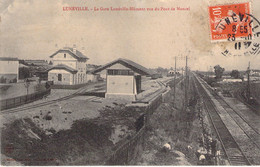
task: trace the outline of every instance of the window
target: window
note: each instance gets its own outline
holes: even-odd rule
[[[62,74],[58,74],[58,81],[62,81]]]
[[[127,70],[115,70],[109,69],[108,71],[107,69],[107,74],[110,75],[133,75],[134,74],[133,71]]]
[[[64,54],[64,58],[66,58],[66,54]]]

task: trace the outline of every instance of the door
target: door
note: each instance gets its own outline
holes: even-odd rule
[[[136,84],[137,94],[141,92],[141,75],[137,75],[136,77],[135,75]]]
[[[62,81],[62,74],[58,74],[58,81]]]

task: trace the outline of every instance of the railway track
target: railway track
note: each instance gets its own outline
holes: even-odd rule
[[[173,80],[174,79],[168,79],[170,80],[166,80],[162,82],[163,81],[156,81],[157,83],[160,87],[160,88],[151,94],[149,94],[146,96],[142,98],[137,101],[133,102],[136,103],[148,103],[158,96],[160,94],[166,91],[166,89],[164,89],[169,82]],[[178,78],[177,83],[176,81],[176,85],[182,80]]]
[[[247,146],[248,144],[249,148],[241,147],[250,161],[251,161],[253,165],[255,160],[250,157],[250,153],[248,153],[248,151],[250,147],[257,151],[259,156],[258,155],[258,159],[260,159],[260,132],[259,134],[260,129],[255,127],[255,126],[252,120],[245,119],[243,115],[242,115],[228,103],[224,100],[222,96],[219,95],[203,80],[200,81],[204,83],[203,85],[209,90],[210,90],[211,95],[214,97],[219,104],[219,105],[223,107],[227,114],[230,116],[243,132],[243,133],[247,136],[243,137],[247,142]],[[247,113],[250,114],[250,113],[251,112]]]
[[[16,108],[4,110],[3,109],[0,113],[0,115],[5,114],[13,113],[17,112],[31,109],[39,107],[48,105],[53,104],[57,102],[58,102],[62,101],[67,100],[76,96],[84,92],[88,89],[90,88],[87,86],[85,86],[77,90],[73,93],[69,95],[56,99],[48,101],[35,104],[27,106],[24,106]],[[94,90],[96,89],[100,89],[100,87],[104,86],[104,83],[101,84],[93,85],[94,86]],[[93,89],[90,90],[93,91]]]
[[[219,114],[219,112],[216,108],[213,102],[204,89],[198,79],[197,77],[195,81],[195,86],[200,95],[200,96],[203,100],[204,104],[204,106],[213,126],[216,133],[220,141],[225,154],[228,160],[231,165],[251,165],[252,163],[240,148],[238,144],[223,121],[222,120]]]
[[[219,95],[214,91],[213,92],[209,85],[204,82],[206,81],[201,81],[205,83],[204,86],[210,90],[211,90],[211,93],[216,100],[228,111],[228,113],[237,123],[244,131],[248,136],[254,140],[259,140],[260,134],[259,130],[254,127],[254,125],[253,125],[247,120],[235,109],[229,104]],[[259,149],[260,149],[260,145],[259,143],[255,143]]]
[[[260,115],[259,110],[260,112],[260,107],[258,106],[248,104],[248,102],[244,95],[243,95],[245,91],[245,90],[241,91],[236,91],[234,94],[234,95],[238,100],[244,104],[249,108],[255,112],[256,114]]]
[[[90,88],[87,86],[86,86],[79,89],[72,94],[56,99],[48,101],[35,104],[27,106],[22,106],[15,108],[4,110],[0,111],[0,115],[4,114],[15,113],[21,111],[27,110],[35,108],[52,104],[62,101],[67,100],[74,97],[79,95],[83,93],[87,93],[85,91]],[[95,88],[88,91],[87,92],[98,90],[99,90],[105,87],[104,83],[101,84],[93,85],[94,87]],[[142,101],[146,101],[150,99],[154,98],[154,96],[150,97],[149,95],[149,97],[145,97]],[[166,83],[162,82],[158,82],[161,87],[164,86],[165,86]],[[159,91],[157,91],[153,94],[158,94]],[[169,82],[169,80],[166,81]]]

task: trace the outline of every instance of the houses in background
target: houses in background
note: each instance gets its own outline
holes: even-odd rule
[[[88,57],[85,56],[84,53],[76,49],[76,47],[71,48],[69,47],[65,47],[60,49],[50,56],[51,60],[49,63],[47,60],[18,60],[17,58],[1,57],[0,60],[0,72],[1,82],[3,83],[18,82],[16,81],[23,82],[26,78],[30,78],[32,80],[48,81],[52,81],[58,85],[72,85],[83,84],[89,82],[95,82],[99,80],[99,75],[95,75],[91,72],[100,66],[92,64],[87,64]]]
[[[117,98],[124,99],[132,101],[136,100],[136,95],[141,92],[141,75],[148,76],[146,75],[151,75],[150,71],[146,68],[130,60],[124,59],[118,59],[116,60],[111,62],[94,70],[93,73],[97,74],[105,71],[106,75],[106,88],[107,88],[105,96],[107,98]]]
[[[250,75],[258,77],[260,77],[260,70],[258,70],[254,69],[250,71]]]
[[[169,70],[167,76],[170,76],[168,77],[173,76],[175,75],[175,70]],[[180,75],[180,71],[178,70],[176,70],[176,75],[179,76]]]
[[[0,57],[0,82],[3,83],[13,83],[17,82],[19,75],[19,71],[18,73],[19,67],[19,63],[18,58],[4,57]]]
[[[88,82],[87,75],[86,63],[89,58],[87,57],[74,46],[73,48],[67,47],[60,49],[50,56],[53,65],[50,69],[46,70],[48,71],[48,81],[54,81],[54,84],[66,85],[70,85],[81,84]]]
[[[87,78],[88,82],[94,82],[102,80],[99,74],[94,74],[91,72],[98,68],[102,66],[91,64],[87,64],[86,66]]]
[[[38,77],[38,79],[45,81],[49,80],[48,79],[48,74],[47,70],[51,67],[48,62],[47,60],[19,60],[19,78],[20,80],[24,80],[25,78]]]

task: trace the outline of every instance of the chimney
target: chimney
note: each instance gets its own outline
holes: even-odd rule
[[[85,46],[84,48],[83,46],[81,51],[84,56],[85,54]]]
[[[76,53],[76,45],[74,43],[73,48],[73,53]]]

